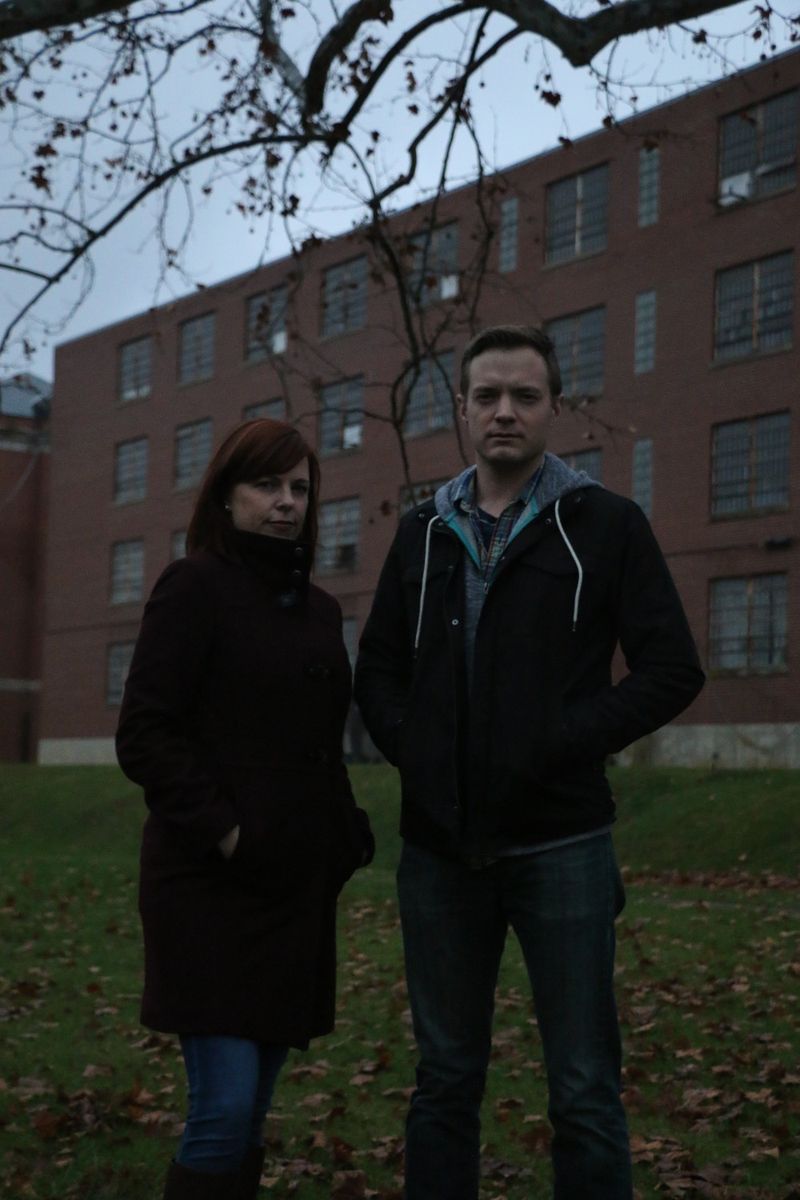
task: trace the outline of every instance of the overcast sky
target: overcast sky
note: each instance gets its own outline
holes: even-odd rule
[[[472,93],[482,139],[492,161],[501,168],[555,146],[560,136],[575,138],[598,128],[608,110],[589,72],[571,69],[556,53],[550,51],[551,87],[564,98],[557,109],[543,103],[533,88],[541,66],[541,52],[533,38],[509,46],[484,74],[484,87]],[[94,252],[95,285],[78,312],[55,335],[31,329],[38,352],[27,366],[18,357],[4,369],[27,369],[51,379],[53,346],[185,293],[191,285],[175,276],[157,288],[158,258],[152,238],[153,210],[144,209],[135,214]],[[760,45],[747,36],[731,36],[725,46],[727,65],[692,45],[690,37],[675,31],[667,37],[643,36],[620,43],[612,60],[612,73],[635,87],[639,112],[758,60]],[[197,204],[188,261],[193,278],[209,285],[286,254],[289,246],[280,227],[273,230],[266,245],[263,227],[249,233],[246,221],[230,209],[235,192],[231,187],[225,195],[219,188],[209,201]],[[302,199],[315,209],[314,223],[330,234],[347,230],[360,214],[343,195],[318,196],[310,178]],[[735,34],[752,24],[753,0],[696,23],[708,31]],[[399,106],[383,113],[381,130],[392,130],[394,139],[383,149],[388,166],[401,160],[406,126]],[[77,281],[66,280],[42,312],[51,321],[64,312],[77,294]],[[19,283],[0,276],[0,317],[5,319],[26,293]],[[442,160],[435,144],[421,165],[418,182],[423,189],[435,180]],[[465,148],[465,157],[456,160],[453,183],[464,181],[471,171]],[[403,9],[415,6],[430,11],[424,0],[402,0]],[[174,79],[176,89],[192,89],[192,78]],[[630,106],[620,102],[615,110],[618,118],[630,114]],[[401,199],[410,204],[420,192],[408,191]]]

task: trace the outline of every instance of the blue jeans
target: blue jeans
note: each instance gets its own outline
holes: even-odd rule
[[[197,1171],[212,1173],[236,1172],[241,1164],[249,1147],[261,1145],[263,1121],[270,1105],[275,1082],[288,1054],[288,1047],[259,1043],[243,1038],[212,1035],[182,1035],[180,1040],[188,1078],[189,1112],[176,1160],[182,1165]]]
[[[409,995],[419,1053],[417,1080],[406,1125],[406,1200],[477,1200],[479,1183],[480,1108],[490,1054],[494,996],[500,962],[509,924],[519,939],[531,984],[547,1073],[556,1200],[630,1200],[632,1190],[627,1125],[620,1096],[621,1046],[613,988],[614,920],[624,905],[624,893],[609,833],[536,854],[504,858],[478,871],[405,843],[397,873]]]

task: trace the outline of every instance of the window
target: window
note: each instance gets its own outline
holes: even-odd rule
[[[420,364],[416,380],[410,383],[403,423],[403,431],[406,436],[416,436],[452,427],[453,399],[451,387],[454,365],[453,352],[449,351],[437,356],[425,358]]]
[[[122,700],[125,682],[129,671],[134,649],[135,642],[109,644],[107,651],[106,678],[106,703],[110,706],[119,706]]]
[[[755,418],[725,423],[714,427],[712,434],[711,511],[714,517],[746,515],[772,509],[787,509],[789,502],[789,444],[790,416],[788,411]]]
[[[412,484],[411,488],[404,486],[400,489],[399,506],[399,515],[402,515],[435,495],[437,489],[449,480],[447,476],[430,481]]]
[[[148,464],[148,441],[146,436],[117,444],[115,451],[114,490],[114,499],[117,504],[140,500],[146,497]]]
[[[357,565],[360,516],[360,502],[357,497],[328,502],[321,505],[319,512],[319,546],[317,556],[317,568],[320,574],[340,571],[354,571]]]
[[[502,201],[500,211],[499,250],[499,270],[504,273],[514,271],[517,265],[518,215],[518,198],[510,197]]]
[[[324,272],[323,287],[322,336],[330,336],[362,328],[366,322],[367,296],[367,260],[365,255],[332,267]]]
[[[639,182],[638,205],[638,227],[647,227],[657,223],[659,215],[660,167],[660,149],[656,146],[651,148],[643,147],[639,152]]]
[[[793,253],[786,252],[718,272],[716,279],[715,353],[718,360],[726,360],[791,346],[793,318]]]
[[[712,669],[753,673],[779,671],[786,667],[787,617],[787,577],[783,573],[745,578],[718,579],[711,582],[710,601],[710,665]]]
[[[553,341],[561,371],[563,394],[571,398],[596,396],[602,394],[604,373],[605,327],[605,308],[601,307],[554,320],[547,325],[547,332]]]
[[[632,496],[634,500],[649,518],[652,514],[653,467],[652,462],[652,438],[643,438],[636,441],[633,448],[632,471]]]
[[[326,385],[321,389],[320,450],[322,454],[327,454],[360,448],[363,437],[363,376],[353,378]]]
[[[640,374],[652,371],[655,363],[656,321],[656,294],[654,290],[637,294],[635,302],[634,359],[634,374]]]
[[[458,225],[454,222],[447,225],[415,235],[410,244],[412,257],[409,278],[409,289],[414,302],[424,306],[438,299],[446,300],[457,296],[459,287],[458,266]]]
[[[605,249],[607,242],[608,192],[608,165],[604,164],[588,171],[548,185],[546,195],[546,262],[557,263]]]
[[[573,471],[584,471],[595,481],[600,482],[602,478],[602,448],[591,448],[564,454],[559,456]]]
[[[720,123],[719,181],[719,204],[729,206],[795,186],[796,174],[798,129],[798,90],[793,90],[725,117]]]
[[[248,299],[246,309],[245,356],[249,362],[262,359],[274,354],[280,354],[286,350],[288,340],[286,324],[288,301],[288,287],[280,286],[270,290],[258,293]]]
[[[179,490],[190,488],[199,482],[210,459],[212,446],[212,423],[209,418],[177,427],[175,437],[174,478],[174,487]]]
[[[170,542],[170,561],[175,561],[185,556],[187,551],[186,544],[187,530],[183,529],[172,532]]]
[[[213,375],[214,365],[215,313],[209,313],[183,322],[179,329],[179,383],[186,384],[210,379]]]
[[[276,420],[285,420],[287,415],[286,402],[282,396],[274,399],[245,406],[242,411],[243,420],[251,420],[259,418],[268,418]]]
[[[118,399],[123,402],[146,398],[151,394],[152,340],[149,335],[124,344],[119,348],[118,371]]]
[[[142,599],[144,576],[144,542],[140,539],[114,543],[111,550],[111,566],[110,603],[117,604],[136,602]]]

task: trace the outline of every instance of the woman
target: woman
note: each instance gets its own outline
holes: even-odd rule
[[[334,1019],[336,893],[356,868],[370,861],[374,847],[366,814],[356,808],[340,751],[350,693],[350,674],[338,602],[309,581],[317,533],[319,465],[297,429],[266,418],[242,424],[227,437],[207,468],[187,536],[188,556],[165,569],[147,603],[124,695],[117,737],[118,758],[126,775],[143,786],[149,811],[142,838],[140,901],[145,947],[144,1025],[179,1034],[188,1077],[189,1111],[181,1146],[168,1174],[164,1200],[248,1200],[256,1195],[263,1159],[261,1128],[275,1081],[289,1049],[331,1030]]]

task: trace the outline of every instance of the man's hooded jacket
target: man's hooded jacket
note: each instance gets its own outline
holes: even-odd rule
[[[434,498],[403,516],[383,570],[361,642],[355,682],[356,697],[367,728],[380,752],[400,769],[402,788],[401,834],[412,842],[442,854],[485,860],[508,848],[524,848],[605,828],[614,820],[614,805],[604,768],[606,758],[671,720],[697,696],[704,678],[678,594],[647,519],[635,503],[606,490],[547,453],[539,481],[490,579],[482,579],[479,553],[467,519],[452,502],[463,476],[440,487]],[[628,672],[612,683],[612,661],[619,646]]]

